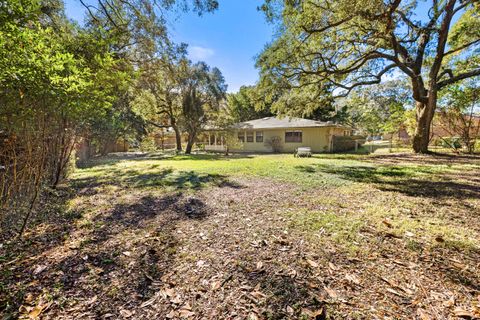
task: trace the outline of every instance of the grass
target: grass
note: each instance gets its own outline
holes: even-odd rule
[[[205,175],[252,176],[266,177],[314,187],[320,184],[337,185],[337,178],[344,178],[341,180],[353,180],[375,179],[386,177],[414,177],[442,173],[455,172],[459,170],[478,169],[480,165],[476,164],[450,164],[430,165],[408,164],[397,166],[384,166],[367,162],[369,156],[351,154],[341,155],[321,155],[308,158],[295,158],[290,155],[265,155],[239,156],[226,157],[206,154],[207,155],[199,155],[161,156],[152,155],[139,159],[111,161],[111,159],[97,160],[93,167],[77,170],[74,176],[74,180],[80,180],[84,178],[100,178],[106,181],[119,179],[123,182],[130,182],[129,178],[134,178],[134,182],[144,181],[137,186],[146,186],[159,184],[166,177],[173,181],[170,177],[186,172],[192,172],[199,176]]]
[[[425,301],[444,313],[433,318],[448,318],[452,310],[446,310],[444,304],[449,298],[433,302],[429,292],[452,292],[458,305],[469,306],[480,287],[478,264],[480,260],[480,161],[479,157],[434,155],[422,156],[405,154],[328,154],[296,159],[291,155],[178,155],[160,154],[111,156],[94,160],[74,172],[64,189],[59,189],[56,209],[44,211],[52,214],[51,219],[28,230],[22,243],[0,247],[0,264],[8,264],[0,274],[0,302],[7,314],[27,316],[29,308],[52,301],[45,313],[48,318],[81,318],[85,309],[92,318],[114,312],[114,318],[120,318],[122,308],[137,312],[133,317],[144,318],[164,317],[182,307],[160,293],[173,290],[186,301],[199,318],[236,317],[248,318],[253,309],[264,319],[300,318],[305,310],[314,311],[329,301],[327,311],[331,318],[383,318],[387,314],[396,319],[416,318],[418,304],[404,301]],[[324,291],[325,286],[338,293],[337,299]],[[373,313],[371,305],[379,306],[380,313]],[[142,306],[152,298],[158,299],[149,306]],[[400,284],[394,287],[386,280]],[[220,313],[207,313],[214,309]]]
[[[109,161],[104,164],[100,163],[93,167],[80,170],[75,173],[74,180],[80,180],[90,178],[97,178],[107,182],[115,180],[126,183],[133,182],[134,186],[143,187],[163,185],[168,186],[182,187],[186,183],[190,187],[198,187],[219,177],[226,177],[253,176],[270,178],[294,183],[306,186],[317,186],[323,184],[334,184],[340,181],[334,181],[328,173],[315,174],[315,179],[312,179],[313,174],[307,170],[303,170],[302,166],[327,164],[333,162],[329,159],[317,157],[300,159],[287,155],[268,155],[237,157],[224,157],[216,155],[204,155],[194,156],[146,157],[139,160],[123,160],[113,163]],[[357,160],[343,159],[337,159],[343,165],[360,165]]]
[[[92,166],[77,170],[72,177],[73,182],[81,185],[84,181],[110,185],[127,184],[134,188],[164,187],[185,188],[199,188],[206,184],[231,177],[262,177],[287,182],[306,187],[316,188],[322,185],[333,186],[342,186],[352,182],[371,183],[385,183],[412,179],[427,180],[436,179],[443,175],[448,174],[464,173],[468,170],[480,170],[480,163],[441,163],[429,164],[405,163],[398,165],[380,164],[372,161],[372,157],[357,155],[321,155],[310,158],[295,158],[290,155],[274,155],[238,156],[226,157],[208,154],[204,155],[161,156],[153,155],[137,159],[112,161],[111,159],[100,159],[94,162]]]
[[[463,181],[468,173],[480,170],[480,164],[477,160],[461,163],[453,161],[439,161],[431,163],[419,161],[406,161],[394,164],[378,161],[377,157],[351,154],[339,155],[318,155],[311,158],[295,158],[290,155],[260,155],[244,156],[240,155],[227,157],[211,154],[173,156],[158,154],[152,154],[141,158],[129,159],[99,159],[91,166],[76,171],[72,180],[79,185],[95,182],[104,187],[109,184],[110,191],[116,191],[115,184],[137,189],[170,192],[177,190],[193,191],[215,185],[230,184],[235,187],[234,179],[244,177],[269,179],[294,185],[308,196],[308,192],[315,192],[315,196],[308,200],[310,205],[321,206],[323,210],[307,210],[294,207],[284,211],[292,221],[291,226],[315,234],[321,231],[329,234],[331,239],[354,251],[363,245],[362,229],[370,228],[400,237],[411,233],[432,245],[439,245],[433,240],[440,237],[445,240],[442,244],[465,249],[476,249],[479,244],[478,230],[473,231],[466,225],[453,219],[449,213],[459,208],[435,208],[431,201],[447,200],[470,202],[477,207],[479,194],[478,185]],[[432,205],[429,215],[411,215],[412,211],[421,211]],[[319,189],[325,191],[318,194]]]

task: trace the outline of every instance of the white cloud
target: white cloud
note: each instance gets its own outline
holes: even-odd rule
[[[199,46],[193,46],[189,48],[189,55],[190,59],[198,61],[201,60],[205,60],[213,56],[215,53],[213,49],[203,47]]]

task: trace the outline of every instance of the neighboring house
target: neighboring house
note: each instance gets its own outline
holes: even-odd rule
[[[460,122],[460,118],[448,119],[445,115],[440,112],[437,112],[431,123],[430,138],[432,141],[444,138],[457,137],[464,133],[463,130],[467,131],[468,127],[469,135],[473,138],[480,138],[480,116],[476,115],[465,115],[465,120]],[[382,137],[386,140],[399,140],[405,143],[410,143],[412,138],[408,132],[406,126],[402,125],[397,132],[390,134],[386,134]]]
[[[175,133],[172,128],[163,128],[161,129],[156,131],[150,136],[153,136],[155,147],[162,150],[167,149],[174,149],[177,147],[176,144],[176,138]],[[186,134],[182,134],[181,139],[182,145],[186,143]]]
[[[325,122],[299,118],[295,118],[287,117],[283,118],[275,117],[268,117],[235,124],[230,129],[238,140],[238,143],[230,148],[234,151],[243,152],[272,152],[276,151],[285,152],[294,152],[297,147],[310,147],[313,152],[328,152],[332,150],[332,142],[334,136],[349,136],[353,133],[351,128],[331,122]],[[204,133],[202,141],[207,151],[221,151],[225,150],[225,141],[224,134],[217,130],[211,129]]]
[[[115,141],[108,141],[101,145],[92,144],[90,140],[85,138],[82,138],[76,143],[75,148],[75,153],[77,161],[83,162],[89,159],[94,156],[99,155],[106,155],[107,153],[118,152],[127,152],[130,146],[127,140],[123,139],[119,139]]]

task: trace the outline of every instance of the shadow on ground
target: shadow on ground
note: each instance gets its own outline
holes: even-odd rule
[[[264,297],[258,295],[266,300],[262,302],[266,305],[262,315],[266,319],[276,320],[293,318],[297,319],[310,318],[308,313],[315,313],[314,319],[326,319],[325,306],[323,301],[320,301],[320,290],[311,287],[303,281],[291,276],[275,270],[250,271],[245,269],[240,269],[240,275],[250,287],[258,288],[259,292],[264,293]],[[307,273],[307,270],[300,271]]]
[[[65,239],[75,228],[75,224],[82,216],[82,212],[75,210],[68,210],[67,202],[75,196],[75,191],[69,188],[60,187],[53,192],[46,192],[41,195],[40,204],[32,214],[25,233],[20,239],[14,238],[13,232],[2,228],[0,254],[0,312],[4,317],[3,319],[14,319],[18,316],[19,308],[22,304],[26,295],[27,283],[37,281],[36,273],[41,269],[31,270],[37,264],[43,269],[42,261],[43,253],[52,250],[63,245]]]
[[[176,154],[171,152],[159,153],[125,152],[127,153],[115,153],[104,156],[99,156],[84,162],[77,162],[77,167],[82,168],[90,168],[98,166],[111,165],[125,160],[132,161],[149,161],[156,160],[183,161],[187,160],[194,161],[213,161],[220,160],[224,161],[240,159],[247,159],[252,158],[256,155],[244,153],[237,153],[226,156],[219,153],[202,153],[186,155],[188,154]]]
[[[242,185],[230,180],[226,175],[216,174],[199,173],[194,171],[175,171],[169,168],[147,173],[143,173],[136,170],[118,170],[108,171],[107,175],[76,179],[72,182],[81,194],[88,194],[94,192],[91,188],[108,185],[125,186],[133,188],[160,187],[169,187],[177,190],[188,189],[193,189],[197,190],[212,185],[223,187],[228,187],[238,189],[243,188]]]
[[[393,154],[373,155],[365,159],[367,159],[378,163],[391,164],[405,164],[405,163],[421,165],[441,165],[464,164],[472,164],[476,163],[480,167],[480,155],[478,154],[468,155],[470,154],[461,154],[433,153],[426,155],[417,154],[411,153],[396,153],[398,154]]]
[[[32,237],[26,237],[24,242],[13,244],[7,248],[7,252],[16,252],[10,257],[3,257],[10,267],[3,269],[0,275],[1,288],[0,311],[5,315],[15,318],[21,315],[21,305],[28,304],[29,296],[38,297],[48,294],[52,300],[56,302],[55,310],[51,310],[53,316],[63,308],[70,309],[70,314],[75,314],[77,304],[87,316],[99,317],[112,312],[112,306],[124,306],[129,309],[137,308],[154,294],[158,289],[157,285],[164,274],[172,270],[178,245],[176,230],[179,221],[201,221],[209,215],[211,210],[202,200],[193,196],[185,196],[181,191],[159,197],[146,195],[127,203],[118,203],[94,217],[88,225],[80,226],[75,222],[83,213],[67,218],[63,221],[58,220],[45,229],[49,233],[39,233]],[[64,226],[56,229],[52,227],[56,224]]]
[[[378,190],[398,192],[409,196],[435,198],[475,199],[480,197],[480,184],[471,171],[459,172],[455,174],[455,181],[446,175],[441,175],[437,176],[438,179],[432,180],[432,176],[435,176],[435,169],[431,167],[419,166],[415,167],[401,166],[343,166],[320,164],[308,165],[297,166],[296,169],[305,173],[321,173],[332,174],[349,181],[375,184]]]

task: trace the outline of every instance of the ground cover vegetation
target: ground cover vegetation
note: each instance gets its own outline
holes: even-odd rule
[[[25,241],[7,243],[2,248],[1,301],[4,314],[14,316],[41,313],[44,318],[175,318],[323,319],[389,317],[397,319],[479,317],[480,229],[477,218],[480,206],[479,158],[475,156],[417,156],[411,153],[386,155],[326,155],[300,159],[287,155],[242,156],[150,154],[98,158],[73,174],[69,183],[58,189],[43,214],[25,234]]]

